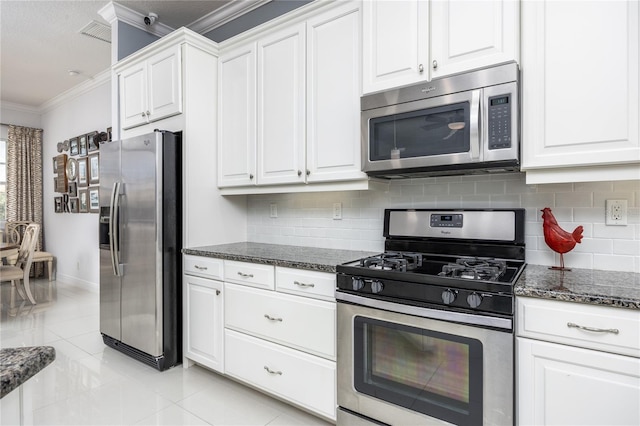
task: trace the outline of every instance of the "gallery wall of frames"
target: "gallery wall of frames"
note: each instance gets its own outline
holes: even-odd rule
[[[57,144],[57,150],[59,154],[53,157],[54,191],[58,194],[54,198],[55,213],[99,213],[99,184],[100,180],[99,153],[100,144],[111,140],[111,127],[104,132],[93,131],[79,136],[73,137]]]

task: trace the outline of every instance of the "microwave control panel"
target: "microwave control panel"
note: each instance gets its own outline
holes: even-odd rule
[[[512,143],[511,130],[511,123],[512,119],[511,110],[511,94],[495,96],[489,98],[488,113],[488,146],[490,150],[497,149],[510,148]]]

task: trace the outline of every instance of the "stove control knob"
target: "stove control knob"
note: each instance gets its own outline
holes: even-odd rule
[[[455,291],[451,289],[448,289],[443,291],[441,296],[444,303],[448,305],[452,303],[455,299],[457,295]]]
[[[471,308],[476,308],[481,304],[482,300],[482,296],[479,294],[475,292],[474,292],[467,296],[467,302]]]
[[[358,291],[362,289],[363,288],[365,284],[363,279],[358,277],[352,277],[352,287],[354,291]]]
[[[384,288],[384,286],[382,282],[378,280],[374,280],[371,284],[372,293],[381,293]]]

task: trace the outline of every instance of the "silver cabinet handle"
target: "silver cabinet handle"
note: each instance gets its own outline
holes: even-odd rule
[[[269,374],[276,375],[281,375],[283,374],[282,371],[277,371],[271,370],[268,366],[264,366],[264,370],[266,370]]]
[[[311,172],[308,168],[306,171],[306,175],[308,176],[312,173]]]
[[[254,176],[253,174],[250,174],[249,177],[250,180],[253,180]]]
[[[302,171],[300,170],[299,171],[298,169],[297,174],[299,178],[302,174]]]
[[[423,73],[424,72],[424,68],[423,64],[419,64],[418,70],[419,68],[419,73]]]
[[[194,265],[195,268],[199,270],[205,271],[209,268],[205,267],[196,265]]]
[[[265,314],[264,313],[264,317],[269,320],[272,321],[282,322],[284,320],[281,318],[277,318],[269,316],[271,315]]]
[[[220,290],[216,290],[216,295],[220,295],[221,291],[220,293]]]
[[[241,272],[237,272],[238,275],[244,278],[252,278],[254,277],[253,274],[246,274]]]
[[[306,288],[311,288],[315,287],[315,284],[311,283],[310,284],[304,283],[298,281],[294,281],[294,284],[301,287]]]
[[[617,329],[605,329],[589,327],[579,325],[574,323],[568,322],[567,325],[570,328],[575,328],[592,332],[605,333],[619,334],[619,330]]]
[[[433,69],[437,69],[438,65],[437,61],[435,60],[433,60],[432,67],[433,65]]]

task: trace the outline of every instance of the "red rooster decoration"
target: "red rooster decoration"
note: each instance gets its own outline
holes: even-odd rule
[[[557,221],[552,213],[550,208],[547,207],[540,211],[542,212],[544,239],[547,245],[554,251],[560,254],[560,267],[553,267],[550,269],[569,270],[564,267],[564,263],[563,254],[572,250],[577,243],[581,243],[583,230],[583,226],[576,227],[574,231],[570,233],[560,228]]]

